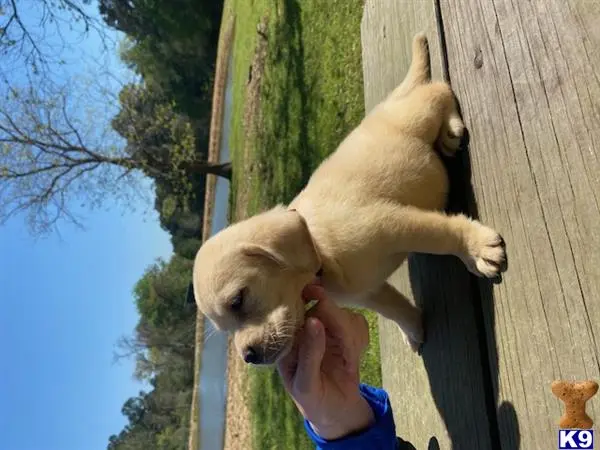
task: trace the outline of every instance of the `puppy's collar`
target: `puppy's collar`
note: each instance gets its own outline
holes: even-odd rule
[[[323,267],[321,264],[321,266],[318,270],[315,275],[316,276],[317,284],[321,284],[321,279],[323,275]],[[300,214],[297,210],[296,208],[289,208],[288,211],[292,212],[296,212],[299,214]],[[315,243],[313,241],[313,245],[316,251],[318,252],[317,248]]]

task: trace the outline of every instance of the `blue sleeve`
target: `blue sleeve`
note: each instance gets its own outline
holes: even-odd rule
[[[395,425],[393,417],[391,405],[387,394],[383,389],[379,389],[365,384],[360,384],[360,391],[371,407],[375,417],[375,423],[369,428],[361,432],[338,439],[329,441],[322,438],[316,434],[307,420],[304,421],[305,428],[309,436],[316,445],[318,450],[352,450],[356,449],[393,450],[397,448],[397,440],[395,432]]]

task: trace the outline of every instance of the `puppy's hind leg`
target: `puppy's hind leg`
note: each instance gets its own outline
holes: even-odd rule
[[[445,117],[442,124],[436,145],[441,152],[447,156],[451,157],[455,156],[457,152],[461,147],[466,129],[463,121],[459,113],[456,99],[453,93],[453,99]]]
[[[440,93],[442,103],[448,104],[443,109],[441,127],[435,126],[437,140],[436,143],[442,153],[453,157],[460,147],[465,133],[465,126],[459,113],[456,99],[449,86],[445,83],[433,83],[431,91]],[[410,67],[402,83],[392,91],[387,100],[397,101],[404,98],[416,88],[420,86],[427,90],[426,84],[431,83],[431,68],[429,48],[427,37],[423,33],[419,33],[414,36],[412,44],[412,58]],[[401,105],[406,110],[411,111],[411,106]],[[452,98],[447,98],[449,93]]]
[[[419,85],[425,84],[431,80],[430,58],[427,38],[424,33],[419,33],[413,38],[412,47],[412,58],[410,67],[402,83],[392,91],[389,98],[394,100],[402,98]]]
[[[391,119],[404,133],[421,139],[431,146],[441,140],[443,145],[448,147],[447,152],[452,153],[458,150],[464,130],[464,125],[458,113],[458,108],[454,94],[448,84],[444,82],[433,82],[415,87],[409,94],[399,101],[386,103],[385,108]]]

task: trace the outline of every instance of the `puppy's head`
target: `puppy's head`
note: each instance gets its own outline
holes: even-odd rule
[[[199,310],[212,321],[217,329],[233,333],[236,347],[242,358],[249,363],[261,365],[273,364],[290,350],[295,333],[304,322],[304,304],[301,293],[304,287],[312,281],[320,266],[319,257],[305,222],[297,212],[277,207],[271,210],[228,227],[207,240],[198,252],[194,264],[193,277],[194,291]]]

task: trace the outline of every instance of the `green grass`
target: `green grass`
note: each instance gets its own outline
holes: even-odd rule
[[[235,205],[237,189],[250,189],[248,209],[251,214],[280,202],[287,203],[299,192],[317,166],[359,122],[364,114],[363,86],[361,62],[360,28],[363,0],[231,0],[228,4],[236,16],[236,33],[233,50],[234,64],[233,121],[231,143],[234,170],[232,201]],[[301,418],[285,392],[275,371],[250,369],[251,406],[253,425],[253,447],[260,450],[313,448],[305,435]],[[261,104],[263,123],[258,125],[258,132],[251,143],[250,161],[243,161],[242,151],[246,138],[243,120],[246,81],[258,38],[256,26],[264,15],[268,15],[268,52],[262,86]],[[381,386],[378,328],[376,315],[366,312],[371,332],[371,344],[360,367],[363,382]],[[259,167],[249,181],[246,173],[237,169],[250,166]]]

